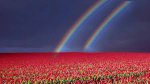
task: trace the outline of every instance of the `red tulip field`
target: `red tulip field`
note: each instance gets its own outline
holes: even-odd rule
[[[0,84],[150,84],[150,54],[148,53],[12,53],[6,54],[0,54]]]

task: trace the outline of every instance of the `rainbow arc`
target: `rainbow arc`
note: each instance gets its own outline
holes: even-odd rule
[[[101,24],[100,22],[100,24],[96,30],[94,32],[88,39],[83,47],[84,49],[84,50],[88,48],[88,47],[92,45],[92,44],[101,32],[105,27],[106,29],[106,27],[110,22],[110,21],[114,19],[114,17],[118,15],[123,9],[127,7],[127,5],[131,2],[129,1],[125,1],[123,2],[112,11],[110,15],[105,18]]]
[[[93,12],[98,8],[102,6],[105,1],[106,3],[106,0],[99,0],[87,10],[75,23],[65,34],[58,45],[55,49],[54,52],[60,52],[62,49],[72,36],[79,28],[84,21],[88,19],[87,18],[91,15],[92,15]]]

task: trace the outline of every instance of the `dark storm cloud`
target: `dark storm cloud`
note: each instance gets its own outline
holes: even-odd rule
[[[56,46],[59,42],[65,33],[78,19],[96,0],[89,0],[85,2],[84,0],[23,0],[25,1],[19,0],[0,0],[0,52],[36,52],[53,51]],[[98,37],[94,44],[86,51],[146,51],[144,52],[150,51],[150,33],[149,35],[150,29],[150,9],[149,0],[129,0],[133,2],[130,7],[129,6],[125,15],[113,20],[110,25],[107,26],[103,32],[102,30],[102,35]],[[109,15],[111,10],[118,4],[123,0],[113,1],[112,5],[108,5],[105,9],[96,11],[90,20],[91,21],[87,21],[81,26],[83,30],[80,30],[79,33],[75,33],[79,36],[74,36],[73,40],[69,44],[64,47],[63,51],[83,51],[82,47],[86,40],[92,33],[104,18]]]

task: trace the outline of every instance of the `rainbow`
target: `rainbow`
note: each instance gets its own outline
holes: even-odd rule
[[[114,9],[110,15],[105,18],[107,19],[104,19],[104,20],[98,27],[94,32],[89,38],[86,42],[84,46],[82,47],[85,49],[86,49],[92,44],[99,34],[109,23],[117,14],[121,12],[121,10],[123,10],[126,6],[127,8],[127,5],[131,2],[129,1],[125,1],[123,2],[118,6]]]
[[[54,51],[56,52],[60,52],[64,46],[68,41],[71,37],[76,31],[85,20],[98,8],[107,0],[98,0],[98,2],[97,2],[88,9],[75,23],[65,34],[64,36],[58,45],[55,49]]]

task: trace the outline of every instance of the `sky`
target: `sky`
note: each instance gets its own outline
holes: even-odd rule
[[[66,33],[91,6],[99,0],[41,0],[0,0],[0,53],[7,52],[54,52],[56,48]],[[103,5],[99,7],[80,25],[78,29],[71,37],[63,47],[61,52],[150,52],[150,9],[149,0],[130,0],[131,3],[112,19],[105,28],[101,31],[97,37],[88,49],[82,49],[86,41],[96,29],[100,23],[102,23],[105,18],[110,15],[111,11],[117,7],[121,3],[128,0],[103,0],[106,1]]]

